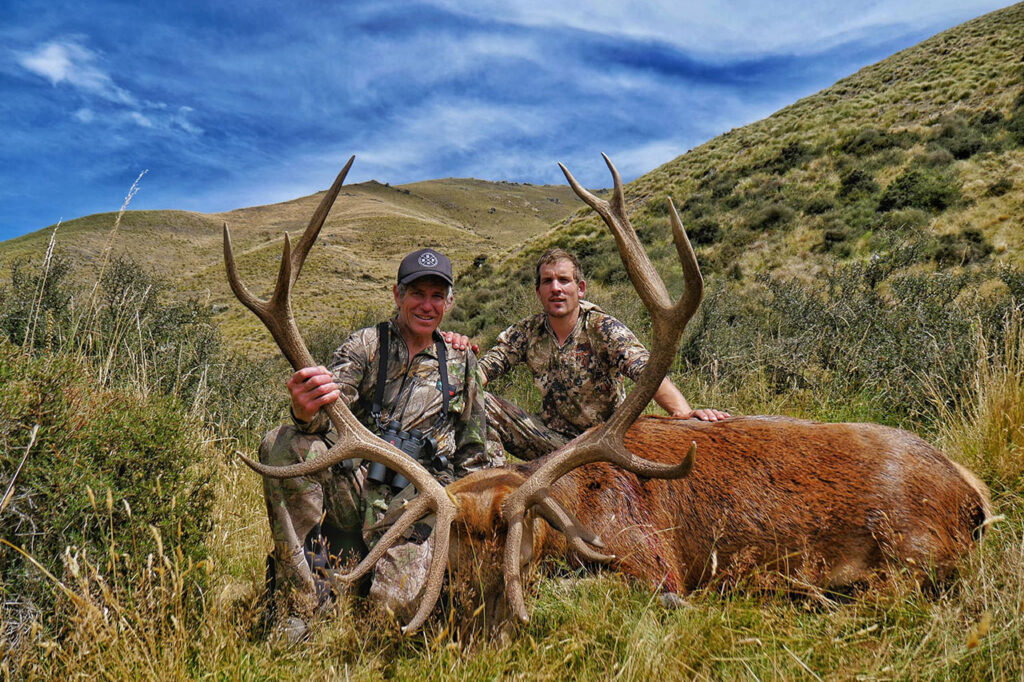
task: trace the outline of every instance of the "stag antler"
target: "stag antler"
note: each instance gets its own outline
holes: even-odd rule
[[[520,578],[523,555],[524,516],[533,507],[556,528],[565,532],[574,549],[591,560],[608,561],[615,558],[595,551],[588,546],[602,547],[600,541],[587,531],[551,496],[550,489],[556,480],[573,469],[597,461],[608,461],[640,476],[662,478],[683,478],[691,471],[697,446],[692,444],[686,457],[678,465],[666,465],[641,458],[626,450],[623,440],[625,433],[649,402],[670,368],[685,326],[699,306],[703,293],[703,282],[694,253],[673,203],[669,200],[673,237],[684,275],[685,289],[679,301],[673,303],[667,289],[648,258],[628,219],[621,177],[611,161],[602,154],[615,181],[611,202],[602,200],[583,188],[563,165],[559,165],[575,193],[601,216],[614,235],[622,261],[636,290],[652,317],[654,345],[647,364],[633,389],[609,419],[597,428],[588,431],[553,453],[516,491],[504,498],[502,513],[508,525],[504,559],[506,595],[511,608],[523,622],[528,620]]]
[[[414,484],[420,495],[405,506],[400,518],[384,535],[364,560],[350,573],[338,577],[346,581],[356,580],[366,573],[408,527],[432,510],[436,515],[433,555],[421,606],[403,630],[410,634],[422,625],[439,597],[447,562],[450,529],[457,507],[445,490],[422,465],[370,432],[351,413],[340,399],[325,408],[340,439],[324,457],[290,466],[273,467],[264,465],[241,455],[246,464],[262,475],[277,478],[289,478],[307,475],[321,471],[340,461],[359,457],[380,463],[402,474]],[[293,251],[287,232],[277,281],[271,298],[265,301],[257,299],[240,280],[233,253],[229,231],[226,222],[223,229],[225,264],[230,285],[237,298],[263,322],[295,370],[316,365],[300,335],[291,310],[290,291],[299,274],[310,248],[315,241],[336,198],[355,157],[352,156],[321,201],[306,230]]]

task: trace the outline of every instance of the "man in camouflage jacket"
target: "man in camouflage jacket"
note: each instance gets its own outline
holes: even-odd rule
[[[536,270],[536,292],[544,312],[521,320],[500,334],[496,343],[479,362],[486,381],[494,380],[519,363],[527,364],[543,397],[540,415],[534,415],[490,393],[486,394],[486,407],[491,439],[500,439],[504,449],[524,459],[532,459],[552,451],[585,430],[607,420],[624,398],[624,376],[636,380],[648,362],[648,351],[625,325],[592,303],[582,300],[586,287],[578,260],[572,254],[561,249],[552,249],[541,255]],[[666,376],[654,397],[655,401],[672,416],[714,421],[729,417],[727,413],[712,409],[693,410],[674,384]]]
[[[331,368],[309,367],[297,371],[288,382],[294,424],[278,427],[265,437],[259,449],[261,463],[283,466],[324,455],[337,438],[322,408],[340,398],[363,424],[379,435],[393,419],[399,421],[402,432],[417,429],[437,440],[436,452],[448,461],[423,462],[443,485],[472,470],[492,465],[485,452],[486,424],[482,378],[474,353],[446,346],[449,399],[447,416],[442,416],[442,395],[436,342],[441,338],[436,330],[453,300],[451,263],[445,256],[428,248],[409,254],[401,264],[393,294],[399,311],[389,322],[385,388],[378,420],[370,414],[377,383],[379,346],[377,326],[355,331],[333,355]],[[288,612],[286,636],[293,641],[305,632],[304,618],[327,599],[330,587],[316,572],[326,557],[329,564],[361,555],[383,534],[377,525],[398,493],[386,483],[375,483],[367,479],[367,466],[343,462],[314,476],[279,480],[264,477],[264,490],[274,547],[273,555],[278,606]],[[375,569],[371,593],[401,617],[412,608],[423,586],[430,559],[429,525],[414,527],[410,542],[392,548]],[[396,497],[405,499],[413,493],[411,486]]]

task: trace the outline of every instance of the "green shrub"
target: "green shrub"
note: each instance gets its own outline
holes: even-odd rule
[[[1012,299],[1018,301],[1024,301],[1024,271],[1023,271],[1004,264],[998,268],[997,274],[997,278],[1005,284]]]
[[[756,212],[748,221],[746,226],[749,230],[757,232],[765,231],[770,229],[786,227],[791,222],[795,216],[794,211],[784,204],[775,203],[764,207]]]
[[[692,220],[701,218],[715,211],[707,194],[696,193],[688,197],[679,208],[680,215],[686,220]]]
[[[985,195],[991,197],[997,197],[1002,196],[1009,192],[1013,187],[1013,182],[1010,178],[1002,177],[988,186]]]
[[[832,198],[823,194],[817,194],[810,197],[804,205],[804,212],[808,215],[821,215],[826,213],[834,208],[835,204]]]
[[[957,234],[946,234],[940,236],[932,257],[935,262],[943,266],[952,266],[965,265],[985,259],[993,250],[992,245],[985,240],[984,236],[978,229],[968,228]]]
[[[1007,129],[1010,135],[1010,138],[1019,145],[1024,145],[1024,111],[1019,111],[1007,124]]]
[[[712,199],[722,199],[730,195],[733,191],[743,173],[737,169],[723,172],[713,170],[706,175],[702,180],[700,184],[700,191],[709,193]]]
[[[691,241],[695,245],[709,245],[720,241],[723,235],[723,231],[715,220],[710,218],[704,218],[692,225],[687,227],[687,233]]]
[[[865,155],[889,146],[889,141],[884,132],[872,127],[867,127],[846,134],[840,141],[838,149],[845,153],[858,156]]]
[[[688,373],[716,377],[720,392],[727,394],[757,382],[792,400],[804,394],[815,402],[865,400],[870,412],[860,417],[891,423],[934,417],[935,407],[926,381],[943,386],[958,400],[971,389],[967,378],[975,367],[978,332],[997,342],[1002,319],[1024,289],[1024,276],[1017,270],[966,272],[920,272],[907,269],[920,261],[925,246],[912,244],[879,253],[867,260],[838,265],[810,280],[762,276],[739,287],[712,281],[698,317],[690,327],[680,353]],[[979,297],[972,293],[977,284],[995,276],[1008,282],[1009,295]]]
[[[822,241],[812,249],[817,252],[834,253],[840,257],[844,257],[849,254],[849,246],[843,243],[848,239],[848,234],[845,230],[829,229],[823,232]]]
[[[204,459],[204,438],[198,423],[176,398],[103,387],[84,360],[63,352],[31,357],[9,342],[0,340],[0,490],[7,488],[28,447],[32,426],[39,424],[38,434],[13,485],[13,494],[0,524],[0,538],[23,549],[52,574],[62,576],[65,547],[105,566],[107,574],[133,570],[143,562],[129,561],[125,555],[140,559],[159,552],[159,541],[181,552],[183,560],[197,562],[206,556],[205,540],[211,526],[210,463]],[[0,546],[5,591],[50,614],[56,602],[55,588],[41,572],[8,546]]]
[[[291,371],[283,357],[277,356],[260,359],[233,353],[217,359],[205,369],[208,395],[205,401],[205,412],[208,423],[214,425],[223,436],[236,439],[245,446],[255,447],[262,435],[288,417],[285,383]]]
[[[906,149],[911,147],[919,140],[919,135],[908,131],[888,132],[871,127],[867,127],[845,134],[838,144],[839,151],[858,157],[868,156],[877,152],[893,148],[899,148]]]
[[[213,324],[211,308],[195,298],[179,301],[166,296],[165,285],[128,258],[114,259],[106,269],[97,292],[77,288],[70,279],[70,262],[58,253],[42,263],[18,261],[11,265],[10,283],[2,291],[8,300],[0,313],[0,327],[11,342],[33,349],[48,348],[81,354],[102,361],[101,379],[112,384],[129,385],[144,384],[147,389],[177,395],[187,402],[202,398],[206,378],[201,368],[208,366],[221,351],[221,340]]]
[[[877,203],[873,197],[864,197],[858,200],[843,206],[841,211],[837,211],[832,222],[839,225],[844,229],[849,231],[852,236],[877,228],[880,216],[877,210]]]
[[[164,283],[127,258],[117,258],[110,263],[101,282],[103,303],[96,308],[95,316],[101,332],[90,337],[93,347],[86,350],[109,358],[109,373],[115,383],[143,381],[150,387],[163,393],[177,395],[187,401],[195,400],[203,389],[203,371],[193,371],[208,366],[221,351],[221,340],[212,320],[212,308],[196,299],[176,300],[167,295]]]
[[[939,146],[930,146],[924,153],[915,159],[915,163],[923,167],[932,168],[942,168],[950,165],[956,160],[953,154],[947,148]]]
[[[71,317],[71,305],[73,297],[73,288],[70,281],[71,261],[60,252],[56,252],[48,259],[38,266],[25,259],[15,260],[10,267],[10,284],[0,287],[0,299],[4,302],[0,310],[0,332],[12,342],[34,348],[40,348],[54,343],[62,332],[68,328]]]
[[[938,211],[946,209],[958,200],[960,195],[959,186],[951,177],[934,172],[918,169],[908,169],[889,184],[879,201],[879,211],[886,211],[902,208],[917,208]]]
[[[788,171],[801,165],[813,157],[813,152],[806,146],[798,142],[790,142],[774,156],[765,162],[757,166],[755,169],[778,175],[783,175]]]
[[[837,194],[838,198],[846,200],[853,200],[874,194],[879,188],[872,175],[864,170],[857,168],[853,168],[842,173],[840,177],[840,186]]]
[[[981,131],[972,125],[961,115],[947,116],[941,120],[933,136],[933,142],[949,151],[953,158],[962,160],[970,157],[984,149],[986,143],[985,138]]]
[[[1019,145],[1024,145],[1024,90],[1018,94],[1015,103],[1012,115],[1006,121],[1005,125],[1011,139]]]
[[[978,126],[989,128],[993,127],[1004,122],[1004,118],[1001,113],[990,108],[988,108],[974,117],[974,124]]]

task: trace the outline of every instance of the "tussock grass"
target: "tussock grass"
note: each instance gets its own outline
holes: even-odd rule
[[[932,394],[939,411],[938,436],[945,450],[958,454],[957,459],[981,476],[1011,490],[1024,487],[1024,368],[1024,326],[1020,309],[1016,307],[1004,321],[1005,330],[1000,343],[994,343],[978,331],[977,336],[977,364],[966,400],[958,401],[943,400],[950,392],[947,387],[932,386]]]
[[[214,677],[229,679],[625,679],[993,679],[1017,677],[1024,667],[1021,616],[1024,611],[1024,494],[1016,446],[1024,425],[1020,398],[1024,373],[1020,314],[1013,309],[1006,317],[1002,334],[982,334],[977,324],[969,329],[976,358],[963,385],[933,384],[940,417],[926,425],[950,454],[977,472],[993,489],[996,510],[1006,518],[990,527],[982,547],[966,559],[959,580],[939,595],[922,593],[909,578],[840,595],[798,596],[761,587],[756,576],[724,592],[713,586],[687,596],[681,608],[666,610],[650,591],[612,573],[587,574],[554,565],[532,588],[533,620],[498,639],[460,638],[440,613],[416,638],[403,638],[396,622],[349,595],[313,622],[308,641],[288,648],[270,636],[263,599],[264,557],[269,548],[259,479],[230,456],[236,447],[250,451],[272,416],[236,422],[232,411],[211,405],[214,391],[188,393],[184,383],[159,384],[153,370],[129,372],[129,385],[142,395],[189,396],[173,403],[184,419],[206,416],[185,431],[207,473],[213,499],[201,558],[189,559],[173,532],[155,534],[148,524],[123,522],[123,498],[95,489],[85,511],[101,529],[122,524],[127,534],[89,549],[67,548],[50,567],[27,565],[52,594],[53,607],[45,613],[17,607],[20,597],[3,572],[4,627],[0,628],[1,674],[10,679],[64,679],[83,676],[111,679],[184,679]],[[725,382],[711,364],[678,377],[693,401],[746,412],[785,413],[814,418],[872,418],[879,409],[871,393],[780,391],[762,365],[742,382]],[[71,362],[117,390],[117,374],[107,371],[110,345],[96,355],[52,343],[23,351],[43,362]],[[9,443],[26,444],[31,420],[21,420],[3,432]],[[514,397],[530,405],[529,380],[518,376],[507,386]],[[133,349],[113,352],[136,360],[148,357],[136,334]],[[5,545],[0,550],[5,563],[18,553]],[[151,549],[135,551],[145,541]]]

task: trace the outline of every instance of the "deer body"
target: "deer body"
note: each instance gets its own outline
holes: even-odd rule
[[[892,566],[903,566],[941,580],[953,573],[957,560],[971,548],[991,513],[986,488],[971,474],[912,433],[874,424],[825,424],[778,417],[745,417],[714,423],[643,416],[625,435],[626,448],[646,459],[664,463],[680,461],[692,441],[700,454],[689,476],[681,479],[645,479],[603,462],[583,466],[564,475],[553,487],[554,495],[579,522],[602,537],[605,552],[616,555],[613,568],[664,591],[683,592],[713,580],[732,581],[753,573],[793,577],[797,583],[833,588],[866,579]],[[500,498],[539,465],[535,461],[504,472],[478,472],[449,487],[461,504],[455,528],[472,529],[468,536],[487,538],[486,526],[501,535]],[[572,556],[563,536],[535,523],[533,552]],[[469,540],[463,529],[455,545]]]

